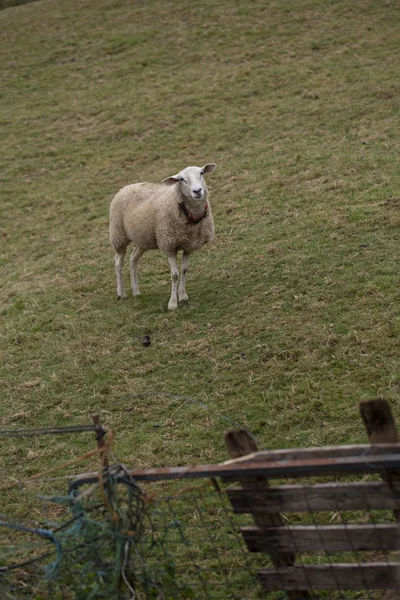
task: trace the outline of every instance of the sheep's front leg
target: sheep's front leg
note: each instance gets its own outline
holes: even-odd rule
[[[132,295],[135,296],[140,294],[138,283],[138,277],[137,268],[140,257],[144,254],[145,250],[137,246],[133,251],[130,256],[130,271],[131,281]]]
[[[178,287],[179,273],[177,261],[177,256],[175,252],[175,255],[168,256],[168,259],[171,271],[171,277],[172,285],[171,296],[168,305],[168,310],[173,310],[177,308],[178,303],[178,299],[177,295]]]
[[[124,248],[119,251],[115,251],[115,270],[117,282],[117,298],[119,299],[125,297],[125,292],[123,278],[123,274],[122,270],[123,268],[123,264],[126,252],[126,248]]]
[[[185,285],[186,275],[188,270],[190,258],[190,254],[184,251],[183,253],[181,269],[181,275],[179,288],[178,295],[179,301],[188,301],[188,296],[186,292]]]

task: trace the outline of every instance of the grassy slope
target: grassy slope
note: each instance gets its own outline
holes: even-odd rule
[[[364,441],[357,405],[360,400],[381,395],[391,400],[398,414],[400,321],[398,312],[399,154],[398,117],[400,43],[398,2],[337,0],[220,2],[207,0],[195,6],[179,0],[166,3],[122,0],[45,1],[0,11],[1,234],[2,299],[5,334],[3,338],[1,427],[26,427],[87,422],[96,410],[104,422],[117,430],[117,457],[131,465],[187,464],[225,459],[223,435],[227,422],[201,407],[163,396],[134,397],[141,392],[162,392],[190,396],[253,430],[263,446],[276,447]],[[145,255],[140,266],[142,298],[116,303],[112,253],[107,232],[109,200],[123,184],[139,180],[157,181],[189,164],[199,164],[215,160],[220,167],[209,179],[217,232],[217,242],[194,257],[188,283],[190,305],[170,314],[166,310],[170,284],[167,261],[156,253]],[[6,471],[27,475],[92,448],[92,439],[84,436],[73,439],[10,441],[1,450]],[[137,337],[151,334],[152,346],[144,349]],[[28,463],[23,460],[31,448],[39,455]]]

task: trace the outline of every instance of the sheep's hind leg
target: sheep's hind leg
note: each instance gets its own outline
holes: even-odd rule
[[[138,282],[138,274],[137,270],[138,264],[140,257],[144,254],[145,250],[137,246],[133,251],[130,256],[130,271],[132,294],[134,296],[139,295],[140,293]]]
[[[118,251],[115,251],[115,270],[117,282],[117,299],[124,298],[125,296],[125,292],[123,278],[123,264],[126,252],[126,247]]]
[[[171,277],[172,285],[171,296],[168,305],[168,310],[173,310],[177,308],[178,302],[178,295],[177,293],[178,289],[179,273],[177,261],[177,256],[175,252],[175,255],[168,256],[168,259],[171,271]]]
[[[186,252],[183,252],[181,271],[180,283],[178,293],[178,297],[179,301],[188,301],[188,296],[186,292],[185,286],[186,274],[188,270],[190,258],[190,254]]]

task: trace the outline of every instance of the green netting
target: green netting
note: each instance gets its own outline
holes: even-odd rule
[[[1,544],[0,592],[4,598],[74,598],[79,599],[102,598],[168,599],[177,598],[257,598],[258,594],[254,571],[250,566],[251,559],[238,532],[238,525],[232,526],[232,513],[225,494],[213,488],[209,482],[187,488],[179,481],[166,488],[161,484],[149,484],[147,492],[138,485],[123,466],[119,465],[105,470],[105,484],[84,484],[77,488],[72,486],[65,496],[36,496],[44,507],[57,507],[60,517],[57,522],[46,521],[35,527],[28,518],[25,523],[3,518],[0,529],[8,531]],[[14,544],[8,543],[13,537]]]

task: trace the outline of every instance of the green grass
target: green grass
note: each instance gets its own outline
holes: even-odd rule
[[[128,465],[149,466],[217,462],[227,457],[222,434],[230,426],[218,413],[250,428],[263,447],[274,448],[367,441],[357,410],[359,401],[379,396],[390,399],[395,416],[399,414],[399,312],[398,257],[400,185],[398,119],[400,43],[398,2],[369,0],[235,1],[199,3],[110,0],[41,1],[0,11],[1,238],[2,384],[0,423],[3,428],[89,423],[91,413],[98,412],[104,425],[116,431],[116,456]],[[190,164],[202,165],[209,160],[218,163],[218,170],[208,178],[217,236],[214,243],[194,256],[187,284],[190,304],[172,313],[165,310],[171,285],[167,260],[157,252],[145,254],[140,265],[141,297],[117,303],[112,251],[108,241],[108,206],[114,194],[125,184],[137,181],[158,181]],[[67,438],[12,439],[1,443],[2,473],[21,478],[62,463],[94,447],[89,434]],[[166,396],[161,393],[194,398],[211,409]],[[138,339],[145,333],[151,335],[152,345],[145,349]],[[36,457],[26,461],[30,449]]]

